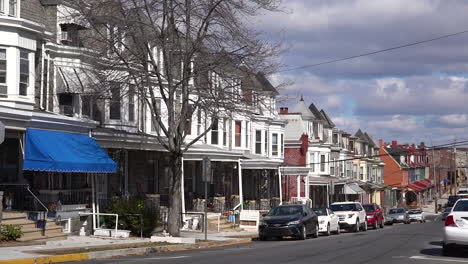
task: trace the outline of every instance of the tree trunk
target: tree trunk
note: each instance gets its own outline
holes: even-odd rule
[[[169,180],[169,197],[168,220],[168,231],[171,236],[179,236],[180,234],[181,223],[182,203],[182,192],[181,188],[182,174],[182,154],[171,154],[171,176]]]

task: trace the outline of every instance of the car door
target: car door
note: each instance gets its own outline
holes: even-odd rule
[[[302,217],[304,225],[306,228],[307,234],[311,234],[312,232],[312,216],[311,211],[308,207],[304,206],[303,205],[302,211],[303,209],[303,215]]]

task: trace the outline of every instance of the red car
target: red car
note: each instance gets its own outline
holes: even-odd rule
[[[367,224],[368,226],[372,226],[376,229],[380,227],[381,228],[383,228],[385,222],[382,210],[378,204],[373,203],[371,204],[363,204],[363,206],[366,212],[366,216]]]

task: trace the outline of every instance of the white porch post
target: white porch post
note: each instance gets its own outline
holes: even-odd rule
[[[241,162],[239,158],[238,163],[238,169],[239,187],[239,196],[240,206],[241,212],[243,209],[243,196],[242,179],[242,173]]]
[[[279,185],[279,197],[280,201],[279,204],[282,205],[282,182],[281,167],[278,168]]]
[[[182,156],[181,161],[181,175],[182,173],[181,182],[181,191],[182,207],[182,211],[183,215],[182,219],[185,220],[185,200],[184,181],[185,177],[184,172],[184,159]]]
[[[296,179],[297,181],[297,199],[299,200],[301,196],[300,195],[300,187],[301,179],[301,175],[298,175]]]
[[[96,227],[96,220],[95,216],[96,212],[96,206],[95,187],[94,174],[89,175],[91,176],[92,195],[92,210],[93,216],[92,214],[93,224],[93,234]]]

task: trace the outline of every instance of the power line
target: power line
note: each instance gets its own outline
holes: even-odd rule
[[[386,52],[394,50],[408,47],[418,45],[425,43],[434,41],[459,35],[463,34],[468,33],[468,30],[458,32],[454,33],[433,38],[425,40],[410,43],[384,49],[375,51],[347,57],[322,62],[314,64],[306,65],[294,68],[287,69],[278,71],[279,72],[285,72],[303,69],[308,68],[315,67],[327,64],[349,60],[361,57],[377,54]]]

